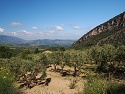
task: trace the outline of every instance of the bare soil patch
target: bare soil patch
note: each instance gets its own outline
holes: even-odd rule
[[[85,80],[81,79],[83,78],[78,77],[74,77],[70,76],[62,77],[60,73],[56,72],[51,72],[50,69],[51,68],[47,69],[47,78],[51,78],[51,81],[48,86],[42,85],[36,86],[30,89],[28,88],[23,88],[20,90],[26,94],[77,94],[81,92],[83,92],[83,88],[84,86]],[[74,89],[70,89],[69,85],[70,85],[72,81],[76,80],[74,81],[76,81],[75,87],[76,86]]]

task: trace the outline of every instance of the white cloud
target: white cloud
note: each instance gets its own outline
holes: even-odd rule
[[[49,31],[49,33],[56,33],[56,31]]]
[[[14,35],[17,35],[17,33],[15,32],[10,32]]]
[[[80,26],[73,26],[74,29],[80,29]]]
[[[64,30],[61,26],[54,26],[57,31],[61,31]]]
[[[22,26],[22,24],[18,22],[13,22],[9,25],[12,26]]]
[[[38,28],[34,26],[33,25],[32,29],[37,30]]]
[[[77,25],[76,25],[73,23],[68,23],[68,25],[74,29],[80,29],[81,27]]]
[[[32,36],[34,34],[30,32],[25,31],[27,30],[23,30],[19,32],[28,36]]]
[[[4,29],[2,28],[0,28],[0,33],[4,32]]]

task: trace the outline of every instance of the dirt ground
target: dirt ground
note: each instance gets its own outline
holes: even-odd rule
[[[60,74],[60,73],[49,71],[51,69],[48,69],[47,72],[47,77],[51,78],[51,81],[48,86],[41,86],[43,85],[36,86],[30,89],[28,89],[24,88],[20,90],[26,94],[83,94],[80,92],[83,92],[83,89],[85,81],[81,78],[79,77],[74,77],[70,76],[62,77]],[[74,89],[70,89],[69,85],[70,85],[73,80],[77,81],[76,82],[76,87]]]

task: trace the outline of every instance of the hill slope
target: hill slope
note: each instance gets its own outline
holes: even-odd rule
[[[98,44],[111,43],[116,43],[116,44],[118,43],[125,44],[125,42],[123,41],[125,38],[124,39],[125,33],[124,35],[125,29],[125,12],[122,13],[118,15],[106,22],[96,27],[90,31],[86,34],[82,36],[79,40],[74,43],[72,47],[86,47]]]
[[[23,39],[11,36],[4,35],[0,35],[0,44],[11,44],[15,45],[15,44],[25,41]]]

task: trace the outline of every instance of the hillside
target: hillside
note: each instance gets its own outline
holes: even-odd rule
[[[76,47],[77,48],[82,47],[86,47],[98,44],[113,43],[118,44],[116,43],[125,44],[124,41],[124,37],[125,33],[124,35],[125,27],[125,12],[122,13],[116,16],[104,23],[98,26],[91,30],[86,34],[82,36],[79,40],[74,43],[72,47]]]
[[[14,44],[13,45],[20,43],[25,41],[23,39],[11,36],[4,35],[0,35],[0,44],[12,44],[10,45]]]

